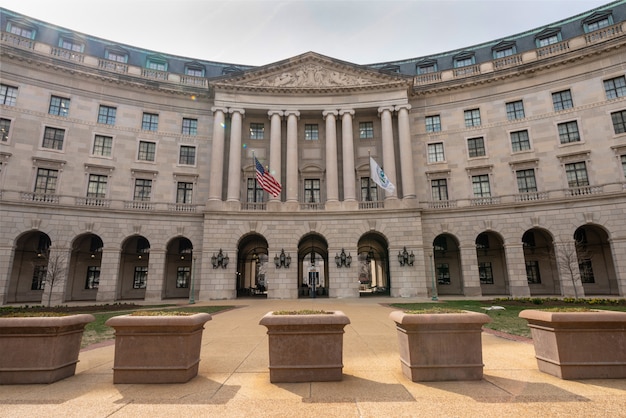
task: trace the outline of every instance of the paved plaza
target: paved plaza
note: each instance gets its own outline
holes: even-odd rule
[[[386,298],[363,298],[359,299],[243,300],[206,302],[213,305],[237,305],[237,309],[217,314],[205,326],[198,377],[184,384],[113,384],[114,345],[110,342],[81,350],[75,376],[49,385],[28,385],[0,386],[0,416],[5,417],[196,417],[505,417],[626,417],[626,379],[565,381],[538,371],[530,341],[506,339],[483,331],[484,378],[480,381],[415,383],[404,377],[401,371],[395,325],[387,316],[394,309],[385,305],[397,300]],[[343,380],[339,382],[270,384],[268,367],[268,342],[265,328],[257,323],[266,312],[280,309],[322,309],[343,311],[351,320],[344,334]],[[417,299],[402,299],[397,302],[411,302]]]

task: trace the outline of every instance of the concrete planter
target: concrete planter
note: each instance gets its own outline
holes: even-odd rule
[[[197,375],[200,358],[202,335],[205,323],[213,318],[205,312],[192,315],[184,316],[136,316],[126,315],[110,318],[105,324],[115,329],[114,383],[185,383]]]
[[[520,312],[519,317],[526,319],[530,328],[539,370],[563,379],[626,378],[626,312],[601,311],[579,312],[557,312],[537,310],[524,310]]]
[[[0,384],[26,384],[51,383],[74,375],[85,325],[96,319],[91,315],[83,314],[52,317],[22,317],[0,318]]]
[[[281,315],[274,315],[271,311],[261,319],[260,324],[267,327],[269,346],[269,363],[270,379],[271,383],[288,382],[336,381],[342,380],[342,364],[344,326],[351,322],[348,317],[340,311],[336,311],[331,314]]]
[[[483,325],[492,320],[486,314],[471,312],[453,313],[411,314],[400,311],[392,311],[389,317],[396,323],[400,357],[403,374],[414,382],[425,381],[472,380],[482,380],[483,372],[481,331]]]

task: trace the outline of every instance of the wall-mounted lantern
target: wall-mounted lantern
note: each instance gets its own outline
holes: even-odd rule
[[[349,267],[352,261],[352,258],[350,254],[346,255],[345,250],[342,248],[341,254],[337,253],[336,252],[335,260],[337,267],[341,268],[342,266]]]
[[[278,254],[274,257],[274,262],[277,268],[282,268],[280,267],[289,268],[291,262],[291,258],[289,254],[285,255],[284,249],[281,249],[280,257]]]
[[[409,254],[405,246],[402,251],[398,253],[398,259],[400,266],[413,266],[415,257],[412,250],[410,254]]]
[[[221,248],[220,248],[219,252],[216,256],[215,252],[211,258],[211,261],[214,269],[221,266],[222,268],[226,269],[229,262],[229,258],[228,255],[224,255]]]

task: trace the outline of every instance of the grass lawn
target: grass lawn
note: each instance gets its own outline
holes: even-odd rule
[[[569,302],[559,299],[523,298],[525,299],[499,299],[487,301],[461,300],[442,301],[422,303],[399,303],[390,305],[401,310],[412,310],[430,308],[434,306],[443,308],[458,309],[486,313],[493,320],[484,327],[508,333],[530,338],[530,331],[526,320],[518,317],[519,312],[526,309],[537,309],[559,307],[567,308],[578,307],[588,307],[596,309],[622,311],[626,312],[626,300],[622,299],[615,302],[592,299],[580,299],[576,301],[565,299]],[[493,306],[503,306],[505,310],[488,310],[484,309]]]

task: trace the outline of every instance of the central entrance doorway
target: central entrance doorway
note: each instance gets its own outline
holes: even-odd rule
[[[359,274],[358,278],[359,286],[359,294],[361,297],[374,296],[386,296],[390,295],[389,261],[388,252],[388,245],[384,236],[374,232],[370,232],[362,236],[358,244],[358,258]]]
[[[267,293],[268,279],[267,275],[268,251],[268,244],[266,239],[262,236],[258,234],[249,234],[241,239],[238,249],[236,279],[237,281],[237,297],[260,297],[267,298]]]
[[[329,293],[328,260],[328,245],[325,239],[319,234],[312,233],[305,236],[300,240],[298,247],[298,298],[311,297],[328,297]]]

